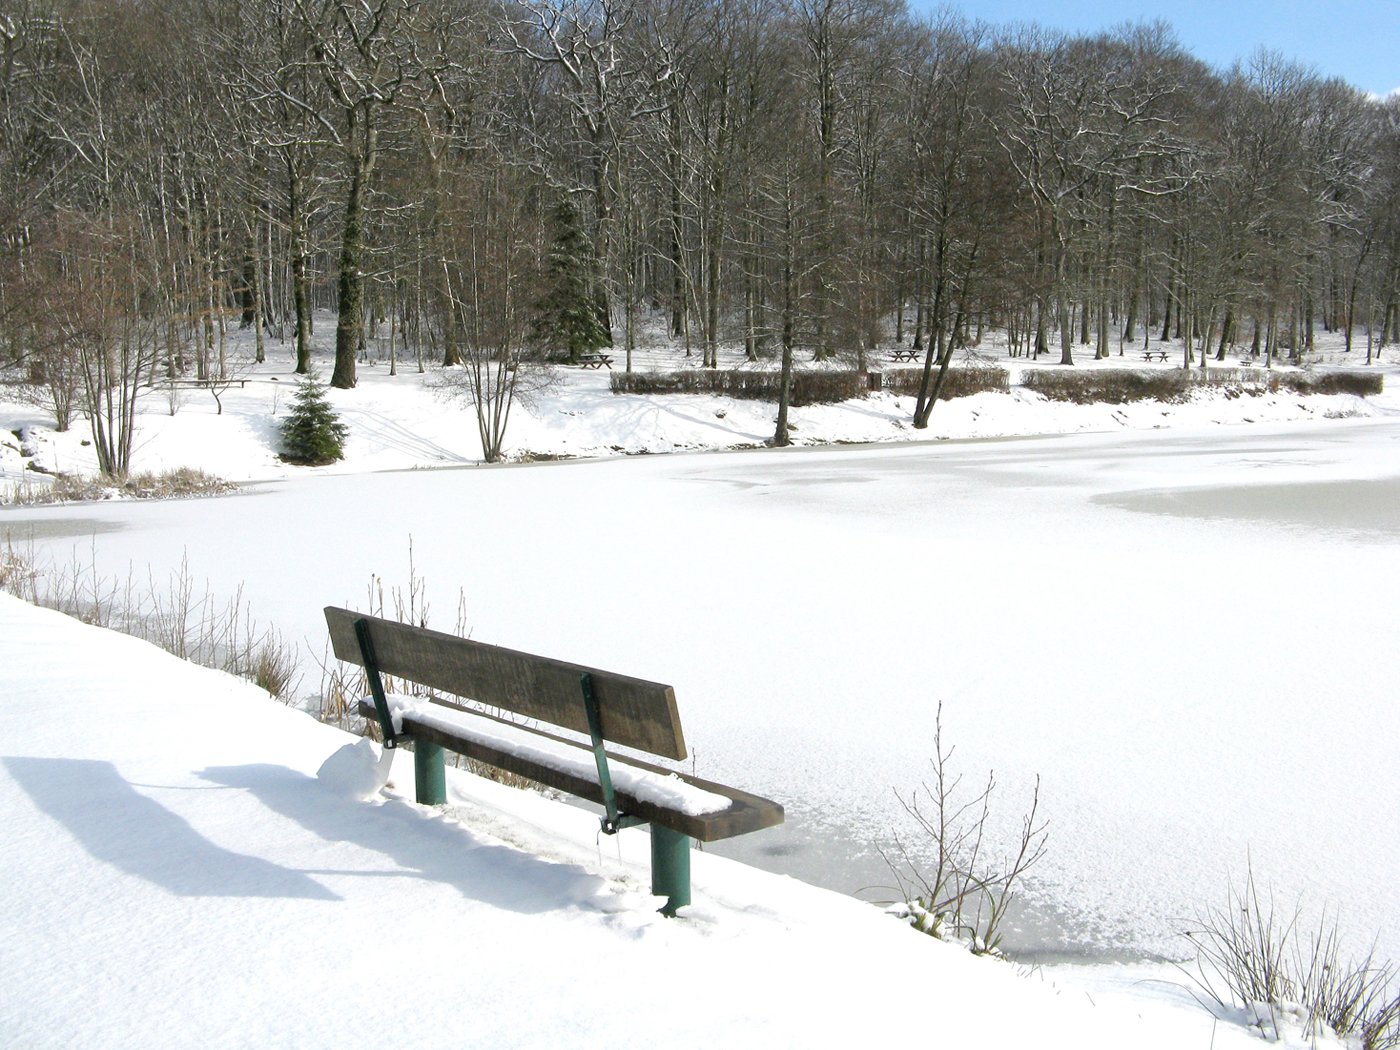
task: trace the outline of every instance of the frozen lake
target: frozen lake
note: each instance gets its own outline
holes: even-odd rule
[[[372,575],[389,587],[408,583],[410,538],[437,628],[452,629],[460,587],[475,638],[673,683],[697,773],[777,798],[789,808],[786,828],[738,841],[727,852],[849,893],[890,882],[876,850],[901,823],[897,800],[927,776],[934,711],[940,700],[956,766],[973,782],[997,771],[1000,827],[1013,834],[1036,773],[1050,825],[1049,853],[1035,876],[1024,930],[1007,940],[1032,956],[1180,954],[1174,923],[1215,902],[1247,865],[1287,903],[1340,906],[1344,928],[1400,956],[1400,782],[1397,648],[1389,640],[1400,614],[1400,422],[1390,419],[999,441],[656,457],[532,466],[332,477],[263,484],[218,501],[6,510],[0,526],[59,561],[95,562],[106,574],[162,581],[182,560],[219,595],[242,588],[255,616],[322,656],[324,604],[364,605]]]

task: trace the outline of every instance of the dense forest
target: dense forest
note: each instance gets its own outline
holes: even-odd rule
[[[897,0],[10,0],[0,14],[0,353],[51,389],[56,412],[129,413],[123,383],[107,383],[103,370],[222,371],[226,326],[242,325],[294,347],[299,371],[307,369],[314,312],[336,314],[334,387],[354,386],[357,356],[371,336],[418,365],[613,345],[627,352],[657,318],[711,367],[719,344],[741,345],[751,359],[798,352],[863,368],[875,347],[898,340],[940,360],[990,326],[1008,331],[1014,353],[1110,356],[1127,341],[1170,337],[1203,360],[1238,342],[1263,355],[1306,353],[1319,326],[1377,346],[1400,338],[1400,98],[1381,101],[1265,52],[1238,69],[1212,70],[1185,52],[1165,25],[1125,25],[1088,37],[914,15]]]

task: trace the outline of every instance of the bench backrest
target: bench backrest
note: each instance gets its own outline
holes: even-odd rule
[[[580,677],[587,672],[602,720],[604,740],[667,758],[682,759],[687,756],[673,691],[670,686],[504,648],[329,606],[325,613],[335,656],[342,661],[365,666],[355,630],[356,621],[365,620],[379,672],[584,734],[589,730]]]

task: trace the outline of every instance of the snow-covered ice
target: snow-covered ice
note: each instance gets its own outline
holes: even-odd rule
[[[11,512],[13,534],[56,526],[67,536],[37,541],[37,553],[162,582],[183,560],[220,595],[241,588],[254,613],[306,649],[310,689],[325,645],[322,605],[364,606],[370,579],[407,584],[409,543],[442,627],[461,587],[474,638],[673,684],[697,774],[779,800],[789,821],[765,843],[733,844],[742,857],[850,892],[890,882],[876,852],[897,822],[896,790],[907,793],[927,776],[936,703],[968,777],[997,771],[1007,827],[1040,773],[1052,847],[1029,889],[1054,922],[1012,938],[1022,948],[1101,955],[1181,953],[1176,924],[1222,893],[1248,862],[1285,898],[1338,906],[1349,929],[1396,952],[1400,846],[1384,829],[1400,826],[1400,771],[1392,759],[1400,711],[1392,701],[1400,654],[1376,635],[1399,616],[1400,532],[1393,515],[1355,528],[1344,519],[1352,497],[1394,484],[1400,428],[1389,418],[978,443],[650,458],[498,469],[330,477],[268,484],[219,501],[107,504]],[[1216,505],[1218,493],[1258,486],[1268,493],[1262,516]]]

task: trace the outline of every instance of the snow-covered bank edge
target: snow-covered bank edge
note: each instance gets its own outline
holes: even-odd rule
[[[327,392],[349,433],[342,462],[315,468],[291,466],[278,458],[280,421],[285,417],[286,390],[296,378],[265,365],[266,374],[224,394],[222,414],[203,399],[189,399],[171,414],[160,390],[153,390],[138,421],[134,459],[138,471],[157,473],[196,468],[228,481],[244,483],[303,476],[480,465],[481,454],[470,409],[438,399],[426,377],[413,374],[388,375],[366,366],[355,390]],[[793,408],[790,415],[791,441],[798,446],[898,443],[1363,418],[1400,412],[1400,398],[1388,392],[1370,399],[1349,395],[1244,394],[1204,387],[1180,403],[1076,404],[1052,401],[1018,384],[1006,392],[985,392],[938,403],[925,430],[912,427],[914,398],[880,390],[843,403]],[[605,375],[571,371],[550,394],[515,410],[507,432],[505,460],[514,463],[683,452],[744,450],[765,447],[772,438],[775,407],[771,403],[700,394],[612,394]],[[48,486],[54,474],[94,475],[97,463],[82,421],[60,434],[31,406],[0,401],[0,420],[13,435],[0,442],[0,482],[12,488]]]
[[[332,1046],[343,1041],[470,1034],[475,1045],[592,1045],[653,1046],[662,1031],[676,1036],[668,1045],[793,1046],[926,1037],[931,1023],[950,1045],[1105,1047],[1251,1046],[1248,1030],[1211,1019],[1172,970],[1131,967],[1021,971],[924,938],[860,902],[702,852],[693,857],[697,903],[674,922],[657,917],[645,888],[646,834],[634,830],[601,844],[592,814],[452,770],[449,808],[437,813],[407,801],[401,768],[382,801],[362,803],[337,780],[314,773],[353,738],[274,702],[247,683],[184,663],[147,645],[1,595],[0,635],[28,657],[0,669],[4,710],[0,790],[12,844],[0,863],[11,897],[0,918],[0,961],[10,978],[0,1017],[15,1045],[275,1045]],[[348,974],[374,974],[375,1009],[359,1007],[333,992]],[[708,1003],[676,1025],[676,997],[689,991]],[[629,986],[625,1010],[617,1005],[618,980]],[[1284,1045],[1313,1045],[1289,1030]]]

